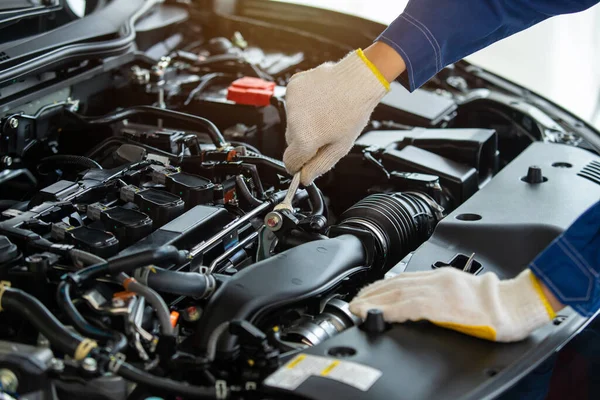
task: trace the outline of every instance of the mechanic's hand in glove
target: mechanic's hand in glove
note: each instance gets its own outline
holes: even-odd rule
[[[350,304],[350,311],[364,319],[368,310],[373,309],[381,310],[387,322],[398,322],[428,320],[437,325],[491,341],[506,342],[516,341],[526,338],[532,331],[553,319],[555,314],[537,279],[528,268],[514,279],[500,281],[495,274],[487,273],[479,277],[447,266],[434,271],[407,273],[403,273],[392,278],[376,282],[362,289],[358,295]]]
[[[287,87],[286,101],[287,105],[287,124],[286,139],[289,146],[284,155],[283,159],[289,172],[293,174],[302,169],[301,182],[307,186],[316,178],[329,170],[344,156],[349,152],[358,136],[367,124],[371,114],[375,107],[389,90],[389,84],[386,78],[379,70],[364,54],[371,52],[375,58],[380,54],[373,52],[373,46],[377,49],[388,45],[377,43],[362,53],[361,49],[351,53],[337,63],[325,63],[314,69],[296,74],[291,79]],[[383,60],[384,71],[389,70],[390,60],[397,62],[398,55],[392,50],[392,56],[387,55]],[[386,76],[395,77],[394,72]],[[400,58],[400,65],[404,65]]]

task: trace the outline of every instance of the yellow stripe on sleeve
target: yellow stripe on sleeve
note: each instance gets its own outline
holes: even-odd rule
[[[390,84],[381,73],[377,67],[366,57],[362,49],[358,49],[356,52],[357,54],[369,68],[374,74],[377,78],[382,84],[385,87],[386,91],[390,91]]]

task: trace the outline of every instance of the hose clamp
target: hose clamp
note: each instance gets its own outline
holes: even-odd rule
[[[94,348],[98,347],[97,342],[94,340],[88,338],[84,338],[77,347],[74,353],[73,358],[78,361],[85,359]]]
[[[148,278],[151,271],[151,267],[145,267],[143,268],[139,268],[135,270],[134,275],[135,279],[140,283],[145,286],[148,286]]]
[[[381,247],[382,252],[384,256],[388,254],[389,249],[387,236],[385,234],[379,226],[365,219],[361,218],[350,218],[342,221],[340,225],[345,223],[359,226],[366,229],[374,235],[379,243]]]
[[[126,356],[122,353],[118,353],[113,356],[112,355],[108,364],[108,370],[113,373],[116,374],[126,359]]]
[[[404,194],[410,194],[421,199],[430,207],[437,219],[439,221],[444,218],[445,209],[432,198],[428,195],[424,193],[411,191]]]
[[[228,391],[227,382],[223,380],[217,380],[215,383],[216,394],[216,398],[220,400],[225,399],[228,397]]]
[[[207,298],[211,296],[215,291],[217,287],[216,279],[212,275],[206,274],[205,276],[204,274],[206,281],[206,289],[201,298]]]

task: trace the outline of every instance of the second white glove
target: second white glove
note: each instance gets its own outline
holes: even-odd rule
[[[325,63],[314,69],[294,75],[288,84],[286,97],[287,109],[287,125],[286,138],[288,146],[283,159],[288,170],[292,174],[302,170],[301,183],[307,186],[316,178],[329,170],[350,151],[356,139],[367,124],[374,109],[389,89],[389,84],[372,63],[366,58],[361,49],[349,54],[337,63]]]
[[[403,273],[392,278],[376,282],[364,288],[350,304],[350,311],[364,319],[369,309],[378,309],[382,311],[386,322],[398,322],[427,320],[437,325],[477,337],[493,341],[504,342],[518,341],[528,336],[532,331],[553,319],[555,314],[545,296],[537,279],[528,268],[513,279],[502,281],[494,274],[488,273],[481,276],[475,276],[450,267],[446,267],[433,271],[410,273]]]

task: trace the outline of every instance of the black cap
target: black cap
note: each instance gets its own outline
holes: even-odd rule
[[[367,311],[367,315],[362,327],[366,332],[373,333],[380,333],[385,332],[386,326],[382,310],[376,309],[371,309]]]
[[[527,175],[523,180],[528,183],[531,184],[537,184],[545,182],[545,178],[543,177],[542,170],[539,166],[530,166],[528,170]]]

